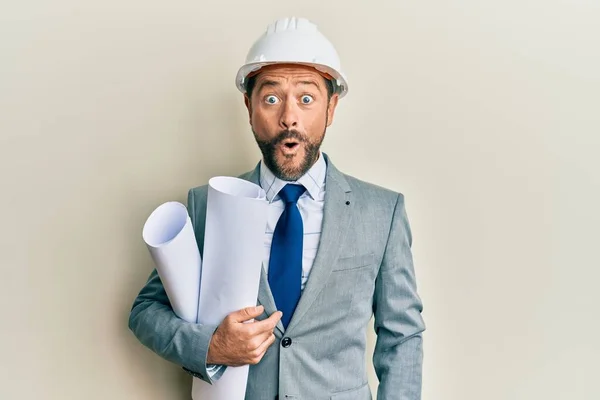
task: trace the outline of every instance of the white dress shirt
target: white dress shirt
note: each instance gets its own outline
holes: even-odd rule
[[[266,197],[269,202],[267,222],[264,245],[264,256],[263,267],[268,277],[268,271],[273,233],[279,219],[285,208],[283,200],[279,197],[278,192],[287,184],[300,184],[307,189],[299,199],[297,204],[302,218],[304,231],[303,244],[302,276],[301,289],[304,289],[315,259],[320,239],[324,205],[325,191],[326,163],[323,157],[320,153],[317,162],[301,178],[293,182],[285,181],[278,178],[271,172],[262,160],[260,166],[260,184],[266,193]]]

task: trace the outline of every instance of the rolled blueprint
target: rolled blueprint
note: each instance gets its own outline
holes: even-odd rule
[[[257,185],[237,178],[225,177],[216,177],[209,180],[202,270],[200,292],[198,306],[198,324],[218,325],[230,312],[256,305],[264,251],[264,237],[267,220],[267,204],[265,191]],[[193,382],[192,395],[193,400],[244,400],[249,366],[240,367],[227,367],[222,376],[212,385],[196,378]]]
[[[178,202],[167,202],[155,209],[148,218],[143,229],[142,236],[148,248],[171,304],[174,311],[180,318],[189,322],[197,322],[198,305],[201,271],[201,259],[190,218],[184,205]]]

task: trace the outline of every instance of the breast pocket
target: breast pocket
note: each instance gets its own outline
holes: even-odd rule
[[[331,310],[330,319],[333,322],[344,319],[350,308],[357,293],[363,291],[368,290],[374,283],[375,269],[375,257],[373,253],[368,253],[356,256],[339,258],[334,265],[330,276],[326,286],[320,295],[318,301],[315,305],[319,310]]]
[[[375,281],[378,269],[377,266],[377,261],[374,253],[368,253],[355,256],[340,258],[334,267],[331,275],[331,279],[336,281],[337,285],[345,287],[347,283],[347,289],[350,295],[347,297],[344,309],[349,310],[353,307],[356,313],[356,306],[362,310],[371,310],[371,300],[375,286]],[[342,283],[346,281],[346,284]]]
[[[365,254],[349,257],[340,258],[336,263],[332,271],[334,272],[343,271],[348,271],[365,267],[373,265],[375,262],[375,256],[373,252]]]

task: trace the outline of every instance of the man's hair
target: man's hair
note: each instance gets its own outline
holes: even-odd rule
[[[247,79],[246,88],[246,93],[249,99],[253,98],[252,97],[252,95],[256,82],[256,81],[258,74],[252,76]],[[328,101],[330,100],[334,92],[334,86],[333,82],[329,79],[328,79],[324,77],[323,78],[326,84],[327,93],[328,97]]]

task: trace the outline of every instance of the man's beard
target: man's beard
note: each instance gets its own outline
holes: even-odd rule
[[[304,135],[295,130],[286,130],[282,131],[274,138],[270,140],[259,140],[256,133],[253,129],[255,139],[262,153],[265,164],[274,174],[278,178],[285,181],[296,181],[306,173],[312,166],[318,158],[320,147],[324,139],[325,131],[316,142],[312,142]],[[300,165],[296,167],[290,167],[283,165],[278,165],[276,157],[277,148],[284,140],[292,138],[298,141],[298,146],[304,145],[304,157],[301,161]],[[288,158],[294,157],[297,155],[288,156]]]

